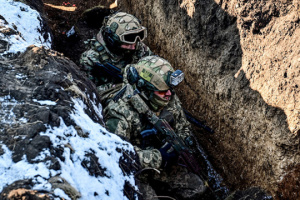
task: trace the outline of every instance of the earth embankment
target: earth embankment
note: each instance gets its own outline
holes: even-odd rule
[[[197,134],[207,150],[215,165],[232,188],[243,188],[255,185],[260,186],[272,192],[276,198],[285,199],[295,199],[299,198],[298,188],[299,184],[298,178],[292,178],[299,175],[299,132],[300,128],[299,107],[299,69],[300,42],[299,13],[300,6],[298,1],[257,1],[249,0],[237,1],[221,0],[185,1],[133,0],[120,1],[120,7],[140,18],[149,31],[148,43],[155,52],[170,61],[175,67],[183,70],[186,74],[185,81],[181,86],[178,92],[185,107],[201,120],[205,121],[215,130],[215,134]]]

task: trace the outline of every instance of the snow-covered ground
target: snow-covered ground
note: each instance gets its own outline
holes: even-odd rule
[[[58,158],[61,168],[60,170],[49,169],[49,163],[41,162],[44,158],[51,155],[49,149],[43,149],[39,156],[35,158],[35,161],[40,161],[34,164],[29,163],[25,155],[22,160],[16,163],[13,162],[12,157],[13,152],[4,144],[0,142],[0,148],[4,152],[0,157],[0,194],[4,187],[18,180],[31,179],[35,182],[34,189],[42,189],[48,191],[52,189],[48,181],[49,178],[58,175],[66,180],[81,193],[81,200],[104,199],[127,199],[123,193],[125,180],[135,186],[133,175],[129,176],[124,175],[119,166],[119,160],[122,154],[115,150],[117,148],[126,151],[133,151],[133,147],[129,143],[125,142],[115,135],[110,133],[100,125],[96,123],[84,112],[85,105],[80,99],[72,99],[75,105],[73,111],[69,113],[71,119],[89,136],[84,138],[78,135],[74,126],[67,126],[62,118],[60,118],[60,126],[55,128],[48,126],[47,130],[39,134],[49,136],[53,145],[64,149],[63,157],[65,158],[63,161]],[[0,0],[0,35],[0,39],[9,43],[8,49],[2,54],[24,52],[27,46],[31,45],[51,47],[51,41],[50,34],[46,41],[40,32],[41,28],[41,18],[38,12],[32,9],[28,6],[22,3],[9,0]],[[25,103],[17,101],[8,95],[4,95],[0,93],[0,122],[9,125],[26,123],[28,119],[22,118],[21,122],[16,120],[12,109],[16,106]],[[106,176],[91,176],[87,170],[82,166],[82,161],[84,160],[87,153],[93,153],[99,158],[98,162],[105,171]],[[46,100],[42,101],[32,99],[33,102],[46,107],[56,106],[55,102]],[[101,106],[91,102],[93,108],[101,119]],[[53,193],[66,199],[70,199],[62,190],[56,189]],[[18,34],[8,35],[1,33],[5,29],[12,29]],[[71,152],[70,145],[74,151]],[[5,20],[1,19],[2,16]]]
[[[115,135],[110,133],[97,123],[94,122],[84,111],[86,106],[80,99],[73,99],[75,109],[70,115],[71,119],[86,133],[88,133],[88,137],[84,138],[80,137],[73,126],[66,126],[62,118],[60,118],[60,126],[53,128],[49,126],[45,132],[39,133],[42,135],[47,135],[55,147],[60,147],[64,148],[64,161],[60,160],[61,170],[50,170],[47,162],[42,162],[34,164],[30,164],[25,156],[22,160],[16,163],[12,162],[12,153],[4,144],[0,144],[5,153],[0,156],[0,192],[7,185],[19,180],[29,179],[33,179],[35,184],[34,189],[50,191],[52,186],[46,181],[51,177],[58,175],[65,179],[75,188],[81,193],[83,200],[87,199],[91,200],[96,199],[109,199],[113,200],[126,198],[123,194],[123,187],[126,180],[133,185],[135,184],[133,175],[129,176],[125,176],[119,166],[119,160],[122,154],[116,151],[116,148],[121,148],[125,151],[133,151],[133,147],[129,143],[125,142]],[[106,168],[105,173],[108,176],[91,176],[87,170],[82,165],[82,161],[84,160],[87,153],[94,153],[99,159],[98,161],[102,168]],[[0,98],[1,112],[6,111],[11,114],[11,106],[14,104],[20,104],[15,100],[7,97],[5,98]],[[35,158],[35,161],[41,161],[45,158],[50,155],[49,149],[44,149],[39,156]],[[64,195],[61,197],[68,197],[62,190],[56,190],[57,195]],[[37,102],[47,106],[52,106],[54,102]],[[70,148],[66,144],[70,145],[74,151],[72,154]],[[93,195],[97,192],[97,196]],[[12,124],[15,122],[9,122]]]
[[[0,0],[0,15],[6,20],[0,19],[0,39],[4,41],[9,42],[9,44],[5,52],[1,54],[24,52],[26,49],[26,47],[33,44],[37,46],[44,46],[51,49],[51,38],[48,32],[48,38],[45,40],[41,32],[42,29],[41,24],[41,18],[40,14],[36,11],[32,9],[27,5],[20,2],[16,2],[12,0]],[[9,29],[14,30],[17,34],[9,35],[1,34],[1,30],[6,30],[4,29]]]

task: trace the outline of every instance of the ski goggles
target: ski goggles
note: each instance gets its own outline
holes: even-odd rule
[[[166,94],[169,90],[165,90],[167,91],[154,91],[159,95],[166,95]],[[171,91],[172,90],[170,90],[170,91]]]
[[[141,27],[141,29],[135,30],[127,31],[124,33],[120,35],[120,41],[124,43],[131,44],[133,44],[137,42],[137,38],[138,39],[141,41],[143,41],[147,36],[147,29],[145,27]]]

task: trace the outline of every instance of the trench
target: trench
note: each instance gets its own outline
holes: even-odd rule
[[[82,45],[84,40],[88,38],[92,38],[93,34],[97,33],[98,29],[101,25],[101,23],[94,22],[91,18],[91,15],[86,18],[82,18],[92,20],[85,22],[81,21],[82,17],[81,13],[86,9],[90,8],[97,5],[97,3],[90,1],[83,2],[79,1],[68,1],[64,2],[51,0],[44,0],[46,15],[49,21],[53,34],[53,49],[60,52],[63,52],[66,56],[71,58],[74,62],[78,64],[78,58],[80,54],[84,49]],[[203,148],[198,143],[198,151],[201,156],[202,165],[205,166],[203,170],[204,171],[203,176],[209,187],[208,191],[206,193],[206,198],[213,199],[225,199],[229,194],[229,190],[225,184],[221,176],[214,168]],[[98,10],[99,13],[95,13],[95,16],[100,17],[100,18],[110,13],[109,9]],[[75,26],[79,27],[83,30],[89,30],[88,32],[84,32],[85,35],[81,35],[77,32],[75,32]],[[159,190],[160,186],[157,187],[158,194],[161,192],[165,195],[166,194]],[[79,8],[78,14],[74,11]],[[71,35],[73,31],[74,35]],[[153,51],[157,51],[154,48]],[[101,19],[98,21],[102,21]]]
[[[267,188],[271,187],[264,183],[260,182],[258,173],[248,173],[255,168],[255,158],[246,158],[247,155],[255,155],[257,150],[251,147],[244,132],[229,126],[228,121],[240,120],[233,117],[242,110],[234,104],[228,106],[226,102],[236,100],[238,95],[245,97],[241,102],[252,108],[256,101],[262,101],[261,106],[255,109],[268,108],[257,92],[251,89],[243,71],[238,76],[238,84],[231,78],[241,65],[241,56],[242,52],[239,42],[240,38],[239,34],[231,35],[237,32],[235,25],[236,19],[228,15],[218,7],[214,1],[208,0],[198,3],[209,5],[194,15],[194,19],[190,22],[185,10],[180,10],[180,14],[176,15],[181,6],[174,0],[155,8],[161,11],[161,17],[154,17],[150,5],[156,4],[154,0],[148,1],[141,10],[137,7],[141,4],[131,5],[131,1],[122,1],[123,10],[142,18],[143,25],[149,29],[149,34],[146,42],[155,53],[167,59],[175,66],[183,66],[186,78],[185,83],[178,88],[178,93],[181,100],[185,102],[184,108],[188,110],[202,122],[215,129],[217,133],[211,134],[205,129],[194,126],[194,133],[202,146],[197,147],[204,167],[205,174],[210,190],[206,199],[224,199],[232,192],[238,189],[245,189],[251,186],[263,185]],[[45,7],[45,14],[53,34],[53,49],[62,53],[78,65],[81,53],[85,50],[84,41],[93,37],[99,30],[103,17],[111,13],[110,7],[114,1],[104,0],[100,1],[92,0],[72,0],[63,2],[58,0],[43,0]],[[181,23],[176,34],[168,31],[165,27],[176,22]],[[83,11],[99,5],[101,1],[101,6],[88,13]],[[198,27],[197,23],[205,21],[205,26]],[[273,112],[283,113],[278,109],[269,109]],[[245,144],[245,147],[235,147],[235,144]],[[192,53],[196,55],[195,61],[191,61]],[[199,33],[192,31],[195,27],[199,29]],[[143,15],[142,10],[146,10],[147,16]],[[241,93],[235,91],[239,89],[244,89]],[[168,47],[172,51],[167,51],[164,46]],[[271,163],[268,157],[265,163]],[[186,67],[186,60],[191,67]],[[267,194],[265,199],[272,199]],[[188,43],[189,48],[183,48]],[[256,115],[251,110],[250,115]],[[266,168],[264,162],[261,167]],[[163,22],[162,18],[169,19]],[[234,132],[239,132],[237,137]],[[268,177],[265,182],[270,181]],[[241,126],[241,122],[236,126]],[[189,34],[182,31],[186,30]]]

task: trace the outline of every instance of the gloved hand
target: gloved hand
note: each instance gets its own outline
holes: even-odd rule
[[[142,138],[144,138],[148,136],[157,134],[157,130],[154,128],[150,129],[143,130],[140,134],[142,135]]]
[[[159,150],[162,156],[162,167],[164,168],[169,167],[176,162],[176,161],[178,157],[177,153],[171,145],[172,144],[166,143],[159,149]]]

